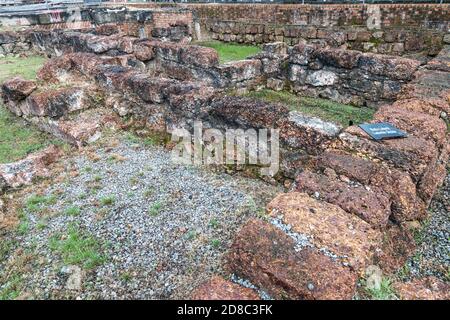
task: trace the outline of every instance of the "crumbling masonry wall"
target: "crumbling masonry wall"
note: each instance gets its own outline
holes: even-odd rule
[[[349,50],[321,47],[301,44],[291,47],[281,42],[265,45],[262,52],[241,61],[219,64],[218,53],[211,49],[193,45],[187,46],[181,41],[173,42],[159,41],[163,38],[141,39],[120,32],[110,35],[97,34],[105,29],[101,28],[96,33],[51,31],[33,31],[28,34],[33,47],[45,52],[49,56],[57,56],[64,52],[85,52],[120,57],[126,60],[128,64],[150,72],[163,74],[167,77],[183,81],[198,81],[217,88],[233,87],[238,88],[253,88],[264,86],[276,90],[289,90],[303,95],[328,98],[338,102],[349,103],[360,106],[366,105],[375,107],[394,101],[404,85],[411,81],[414,73],[421,65],[420,61],[400,57],[375,54]],[[182,32],[180,36],[187,35]]]
[[[87,8],[76,10],[62,9],[45,12],[11,15],[0,15],[0,25],[7,29],[22,29],[22,31],[0,31],[0,57],[6,55],[29,54],[31,49],[39,50],[43,48],[36,48],[36,35],[32,32],[46,32],[62,30],[70,30],[86,32],[94,32],[100,35],[111,35],[119,32],[129,36],[147,38],[155,38],[174,41],[187,42],[191,40],[192,13],[188,10],[180,8],[155,9],[151,10],[128,9],[124,7],[117,7],[113,8]]]
[[[377,53],[400,55],[423,51],[427,54],[434,55],[438,53],[443,44],[444,38],[449,42],[449,25],[450,5],[422,4],[347,5],[318,5],[227,4],[222,5],[206,4],[187,4],[182,6],[193,11],[196,36],[200,39],[216,39],[221,41],[257,44],[279,41],[292,45],[300,43],[317,44]]]
[[[38,73],[38,81],[29,81],[18,78],[8,80],[2,86],[2,98],[11,112],[80,147],[99,138],[104,127],[124,125],[120,117],[127,116],[143,129],[169,133],[175,128],[191,128],[194,120],[202,120],[205,128],[276,128],[280,130],[281,158],[281,173],[277,178],[284,182],[294,181],[289,191],[274,198],[268,206],[266,219],[250,219],[237,234],[225,260],[225,271],[247,280],[276,299],[351,299],[356,290],[358,279],[369,265],[377,264],[387,273],[396,271],[414,251],[413,225],[427,217],[427,209],[435,192],[445,177],[450,147],[445,119],[450,111],[450,45],[445,45],[434,58],[424,63],[412,59],[300,44],[289,48],[282,42],[265,45],[261,53],[249,59],[220,65],[214,49],[153,39],[144,39],[118,32],[107,35],[94,32],[73,32],[36,31],[32,37],[38,47],[52,57]],[[264,86],[280,88],[370,104],[373,94],[381,103],[372,122],[387,121],[408,133],[407,138],[375,141],[357,126],[343,127],[291,110],[280,104],[227,95],[227,89],[256,89]],[[197,298],[240,296],[242,287],[216,278],[192,295]],[[15,187],[14,166],[0,166],[0,189]],[[255,297],[247,292],[240,297]]]

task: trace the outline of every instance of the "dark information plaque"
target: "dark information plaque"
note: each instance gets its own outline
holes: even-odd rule
[[[359,127],[363,130],[375,140],[402,138],[406,137],[407,135],[406,133],[393,126],[392,124],[384,122],[379,123],[367,124],[360,124]]]

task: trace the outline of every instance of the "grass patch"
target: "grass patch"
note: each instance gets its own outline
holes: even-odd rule
[[[204,41],[200,42],[196,42],[195,44],[206,47],[213,48],[218,52],[219,56],[220,63],[226,63],[226,62],[242,60],[261,51],[260,47],[249,45],[244,45],[233,43],[226,43],[218,41]]]
[[[81,213],[81,209],[80,208],[75,206],[71,206],[71,207],[66,208],[65,213],[66,215],[73,216],[77,216]]]
[[[218,239],[212,239],[211,242],[211,246],[216,249],[218,249],[221,245],[221,241]]]
[[[28,217],[23,216],[25,217],[22,217],[18,225],[17,226],[17,230],[18,234],[23,236],[27,234],[30,229],[30,222],[28,218]]]
[[[144,135],[146,136],[140,136],[135,133],[131,131],[129,131],[124,134],[124,139],[128,142],[132,144],[137,144],[142,145],[147,147],[156,146],[163,146],[169,142],[171,138],[171,136],[165,133],[157,132],[149,132]]]
[[[22,276],[18,274],[13,274],[7,283],[6,283],[1,287],[0,288],[0,300],[13,300],[17,298],[18,298],[21,293],[20,289],[22,285]]]
[[[120,280],[124,282],[128,282],[132,280],[132,275],[128,272],[123,272],[120,276]]]
[[[32,126],[26,125],[20,120],[7,111],[5,107],[0,102],[0,163],[6,163],[16,161],[24,157],[30,153],[39,150],[48,145],[49,140],[47,135],[40,132]],[[32,56],[23,58],[13,57],[0,58],[0,83],[2,83],[7,79],[16,76],[21,76],[27,79],[35,79],[37,70],[44,64],[46,58],[39,56]]]
[[[185,237],[184,235],[185,240],[194,240],[197,236],[197,232],[194,230],[189,230],[185,235]]]
[[[380,288],[366,288],[366,291],[369,296],[372,300],[394,300],[398,299],[395,293],[395,292],[391,286],[391,282],[388,278],[383,278],[381,282]]]
[[[5,261],[13,247],[14,247],[16,243],[14,240],[6,239],[2,239],[0,242],[0,261]]]
[[[115,202],[115,197],[113,196],[106,196],[108,197],[104,197],[100,199],[100,201],[101,205],[105,206],[109,206],[114,204]]]
[[[144,196],[148,198],[152,196],[155,192],[155,189],[152,187],[148,187],[144,192]]]
[[[23,57],[6,57],[0,59],[0,82],[2,83],[7,79],[16,76],[20,76],[26,79],[35,79],[37,71],[42,67],[46,60],[46,58],[41,56],[33,55],[35,56]]]
[[[213,217],[210,221],[209,225],[213,228],[215,229],[219,228],[220,224],[218,220],[214,218]]]
[[[372,119],[375,112],[375,110],[365,107],[358,107],[334,102],[330,100],[318,98],[302,97],[286,91],[276,91],[265,89],[258,91],[251,91],[243,95],[245,96],[260,99],[265,101],[284,104],[291,110],[295,110],[300,112],[342,125],[343,127],[347,127],[351,121],[354,125],[366,122]]]
[[[55,235],[50,239],[49,244],[50,249],[61,255],[63,260],[66,265],[80,265],[84,268],[88,269],[92,269],[102,264],[107,259],[101,254],[102,246],[96,239],[80,230],[80,228],[76,225],[70,225],[68,228],[67,235]]]
[[[31,240],[31,243],[28,245],[17,247],[18,250],[11,252],[15,246],[15,243],[10,243],[6,246],[9,252],[9,259],[2,261],[4,269],[0,269],[0,300],[11,300],[16,299],[21,296],[24,286],[24,279],[23,275],[36,267],[36,263],[38,260],[35,252],[36,248],[35,240]]]
[[[124,136],[125,140],[130,143],[134,144],[138,144],[142,142],[142,140],[137,136],[134,133],[130,132],[126,132]]]
[[[25,205],[26,209],[31,212],[35,212],[40,211],[43,207],[45,205],[51,205],[55,204],[57,200],[56,196],[52,195],[46,196],[36,195],[32,195],[26,200]]]
[[[157,216],[162,209],[162,205],[164,205],[159,201],[157,201],[150,206],[148,210],[149,215],[155,217],[153,216]]]
[[[47,135],[40,132],[32,126],[26,125],[19,119],[14,116],[6,110],[4,106],[0,104],[0,163],[4,163],[13,162],[23,158],[28,154],[44,148],[50,142]]]

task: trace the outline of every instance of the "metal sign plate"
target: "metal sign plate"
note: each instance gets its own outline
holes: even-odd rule
[[[379,123],[367,124],[360,124],[359,127],[367,133],[371,137],[375,140],[389,139],[398,138],[403,138],[407,136],[407,134],[399,129],[393,126],[392,124],[384,122]]]

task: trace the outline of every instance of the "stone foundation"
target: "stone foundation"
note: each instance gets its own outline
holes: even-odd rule
[[[442,5],[428,4],[338,5],[262,4],[226,4],[218,6],[211,4],[186,4],[182,7],[192,10],[197,31],[195,35],[200,39],[216,39],[221,41],[258,44],[281,41],[293,46],[299,43],[314,44],[376,53],[400,55],[422,52],[429,55],[436,55],[442,47],[445,38],[448,43],[449,23],[447,18],[450,13],[450,7],[447,3]]]
[[[95,33],[101,35],[110,35],[119,33],[135,37],[187,42],[191,40],[192,12],[181,8],[169,8],[165,9],[157,8],[150,10],[128,9],[124,7],[115,7],[114,9],[100,8],[87,8],[74,10],[70,9],[64,10],[55,10],[51,13],[43,12],[15,15],[0,15],[0,24],[6,29],[22,29],[22,31],[8,31],[0,32],[0,56],[15,54],[30,54],[29,49],[40,42],[34,38],[40,31],[43,35],[55,30],[55,38],[60,33],[56,30],[70,30]]]
[[[289,49],[285,43],[266,44],[262,53],[246,60],[219,65],[217,52],[212,49],[153,39],[142,39],[118,32],[108,36],[84,32],[34,32],[33,45],[53,56],[39,72],[37,82],[15,78],[2,84],[2,98],[11,112],[72,143],[81,146],[98,138],[103,128],[120,124],[120,117],[129,116],[146,129],[168,133],[179,127],[191,129],[194,121],[201,120],[206,128],[234,128],[245,129],[276,128],[280,130],[282,172],[276,179],[295,180],[290,192],[280,194],[268,205],[266,219],[253,219],[247,222],[238,233],[227,255],[226,271],[248,280],[274,298],[283,299],[349,299],[354,295],[359,277],[369,265],[376,264],[388,273],[400,268],[414,249],[411,225],[426,218],[428,206],[433,195],[444,179],[450,151],[445,119],[450,109],[450,71],[448,67],[449,46],[444,46],[434,59],[425,64],[411,59],[299,44]],[[287,87],[299,92],[339,99],[361,99],[357,104],[383,103],[376,113],[373,122],[390,121],[409,135],[405,139],[374,141],[357,126],[343,127],[288,109],[283,105],[227,95],[227,89],[256,89],[264,86],[276,89]],[[194,292],[194,297],[205,299],[219,297],[238,298],[255,298],[255,293],[216,277]]]

